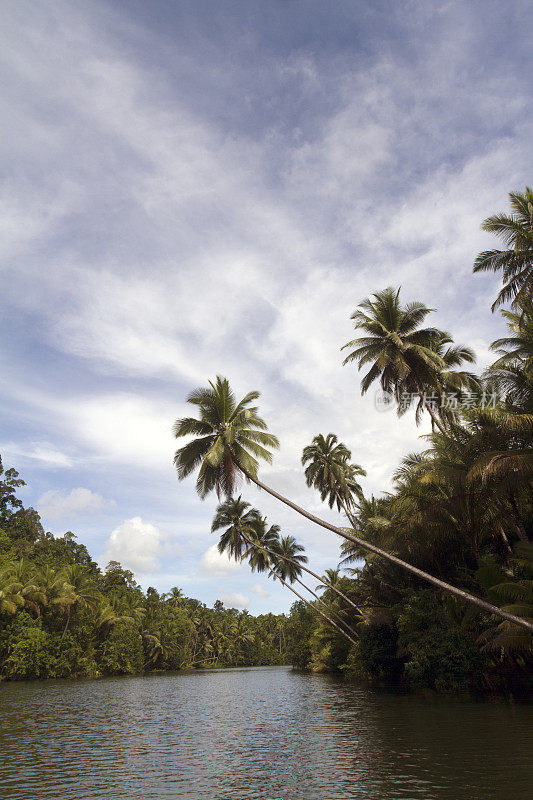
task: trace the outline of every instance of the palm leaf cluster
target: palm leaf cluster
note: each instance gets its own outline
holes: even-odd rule
[[[503,284],[493,305],[493,310],[504,303],[511,301],[511,305],[516,308],[522,308],[533,300],[533,191],[527,186],[524,192],[510,192],[509,197],[512,213],[498,213],[486,219],[482,225],[483,230],[494,234],[505,244],[505,249],[493,249],[482,252],[477,257],[474,264],[474,272],[489,271],[501,273]]]

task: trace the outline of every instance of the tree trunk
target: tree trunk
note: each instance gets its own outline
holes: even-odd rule
[[[250,480],[257,486],[316,524],[369,551],[410,572],[419,578],[432,584],[442,590],[476,606],[487,613],[493,614],[513,623],[533,633],[533,624],[524,619],[497,607],[463,590],[457,588],[421,570],[376,546],[369,543],[313,515],[280,494],[246,471],[241,469],[246,476]]]
[[[360,616],[364,616],[362,610],[342,592],[322,576],[319,575],[295,560],[289,557],[273,551],[263,545],[260,547],[270,554],[282,559],[292,564],[313,577],[319,581],[324,583],[353,607]],[[253,541],[249,539],[240,531],[240,534],[250,545],[255,546]]]
[[[338,631],[342,635],[352,643],[356,645],[356,641],[347,633],[342,629],[332,620],[328,617],[319,609],[301,595],[276,572],[272,571],[276,578],[280,580],[282,584],[295,594],[302,601],[321,616]]]
[[[355,636],[358,634],[332,609],[311,589],[305,584],[300,580],[296,577],[296,581],[318,601],[346,630],[346,631]]]
[[[60,641],[60,643],[62,643],[68,628],[70,620],[71,609],[71,605],[67,606],[67,618],[66,622]]]
[[[336,618],[349,632],[355,636],[358,634],[348,625],[344,621],[336,612],[332,609],[312,590],[300,580],[297,577],[296,579],[304,589],[314,596],[316,600],[324,606],[330,614]],[[241,531],[240,534],[245,541],[253,548],[261,549],[277,558],[281,558],[295,565],[300,569],[305,569],[297,562],[289,557],[283,556],[259,543],[256,543],[250,539]],[[271,568],[274,575],[279,577],[279,573],[272,568]]]

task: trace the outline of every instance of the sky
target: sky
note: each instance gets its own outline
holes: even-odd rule
[[[378,411],[372,390],[362,398],[356,365],[342,366],[341,346],[355,335],[350,318],[360,300],[389,285],[400,287],[403,301],[420,300],[436,310],[429,319],[475,349],[480,370],[491,360],[489,344],[505,330],[502,319],[489,311],[499,284],[497,276],[471,273],[475,255],[495,243],[479,226],[487,215],[507,209],[507,192],[521,189],[532,180],[531,15],[527,2],[422,2],[279,0],[67,1],[1,0],[1,270],[1,389],[0,452],[5,466],[15,466],[27,483],[21,498],[40,512],[45,528],[57,535],[72,530],[102,567],[112,558],[133,570],[142,586],[166,591],[174,585],[211,606],[216,599],[254,613],[287,611],[294,599],[284,588],[218,555],[210,527],[217,498],[198,499],[192,478],[178,484],[173,464],[172,423],[187,413],[186,394],[222,373],[239,396],[258,388],[261,413],[282,444],[272,465],[261,469],[263,480],[326,519],[340,521],[305,484],[300,461],[302,448],[318,433],[335,432],[369,474],[362,482],[366,493],[389,490],[391,474],[404,453],[425,447],[412,416]],[[312,567],[317,573],[338,563],[338,540],[252,487],[243,486],[243,496],[305,545]]]

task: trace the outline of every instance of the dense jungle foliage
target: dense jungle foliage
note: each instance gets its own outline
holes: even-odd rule
[[[116,562],[110,562],[103,573],[71,532],[57,538],[44,532],[37,511],[23,507],[16,490],[24,483],[14,469],[4,471],[0,460],[0,679],[9,680],[130,674],[153,670],[171,670],[225,666],[280,664],[287,662],[287,617],[271,614],[254,617],[245,612],[224,608],[220,600],[210,609],[197,600],[184,597],[178,587],[163,595],[151,587],[144,594],[131,573]]]

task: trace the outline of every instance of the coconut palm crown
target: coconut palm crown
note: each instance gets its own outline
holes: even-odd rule
[[[357,481],[357,477],[366,475],[366,471],[358,465],[350,463],[351,452],[343,443],[339,442],[335,434],[330,433],[325,437],[321,434],[314,437],[311,444],[304,448],[301,461],[305,469],[306,484],[310,487],[314,487],[319,491],[322,501],[327,499],[330,509],[335,505],[339,511],[342,507],[344,502],[348,507],[352,505],[355,497],[362,498],[363,494],[361,487]]]
[[[217,376],[214,382],[209,381],[209,386],[195,389],[187,398],[187,402],[198,407],[199,417],[185,417],[176,421],[173,429],[175,437],[190,436],[194,438],[175,452],[174,462],[180,481],[198,469],[196,489],[203,500],[214,488],[219,498],[223,495],[230,496],[234,493],[240,474],[256,476],[260,458],[270,463],[272,459],[271,449],[279,447],[278,439],[268,432],[266,423],[259,417],[257,408],[251,404],[261,395],[256,391],[250,391],[238,403],[226,377]]]
[[[503,250],[496,249],[482,252],[476,258],[473,271],[501,271],[503,285],[492,307],[493,311],[500,305],[510,300],[512,306],[517,307],[533,300],[533,191],[527,186],[524,193],[510,192],[509,197],[512,210],[511,214],[496,214],[486,219],[482,225],[482,229],[495,234],[508,248]]]
[[[447,332],[432,327],[424,328],[419,327],[432,310],[419,302],[412,302],[402,307],[399,296],[400,290],[389,287],[364,300],[351,317],[357,330],[366,334],[347,343],[341,349],[352,348],[343,363],[358,361],[358,368],[371,365],[361,382],[361,393],[365,394],[375,380],[379,380],[382,390],[395,396],[399,416],[410,404],[405,405],[405,397],[413,398],[417,394],[421,402],[417,415],[417,423],[420,418],[420,408],[428,411],[434,424],[444,433],[444,429],[439,418],[441,411],[428,401],[426,395],[451,389],[457,390],[472,383],[473,377],[470,373],[459,372],[453,369],[465,361],[472,363],[475,354],[468,348],[453,345],[453,340]]]
[[[249,538],[254,535],[254,524],[257,520],[259,513],[256,509],[252,509],[249,503],[243,500],[240,495],[236,498],[228,498],[218,506],[216,514],[211,527],[212,532],[222,530],[218,544],[218,549],[221,554],[226,553],[232,558],[238,560],[242,559],[248,547],[245,537]]]

